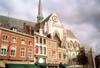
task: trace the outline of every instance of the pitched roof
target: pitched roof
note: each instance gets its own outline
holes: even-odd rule
[[[73,33],[72,31],[67,29],[66,32],[67,30],[67,37],[72,38],[76,38],[76,37]]]
[[[26,24],[31,26],[34,27],[35,25],[35,23],[33,22],[23,20],[17,19],[11,17],[5,16],[0,16],[0,27],[3,27],[9,29],[12,27],[16,27],[18,31],[23,32],[23,24],[26,23]]]
[[[52,12],[46,19],[44,19],[43,23],[47,22],[50,18],[52,16]]]

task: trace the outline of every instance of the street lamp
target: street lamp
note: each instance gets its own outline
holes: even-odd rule
[[[42,64],[43,62],[44,64],[44,59],[43,58],[39,58],[38,63]]]
[[[37,61],[37,65],[41,68],[46,68],[46,66],[44,58],[40,57],[39,57]]]

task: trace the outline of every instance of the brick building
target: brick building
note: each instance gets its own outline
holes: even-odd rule
[[[27,30],[23,27],[25,27],[23,22],[26,22],[24,21],[8,17],[2,16],[0,16],[0,63],[1,63],[0,67],[3,67],[1,66],[5,67],[5,64],[9,64],[13,63],[22,64],[22,63],[24,64],[31,63],[29,64],[34,63],[34,37],[33,33],[35,32],[32,32],[30,31],[33,31],[33,29],[29,31],[31,32],[31,35],[30,33],[28,34]],[[21,27],[19,26],[24,25]],[[27,25],[29,25],[28,23]]]

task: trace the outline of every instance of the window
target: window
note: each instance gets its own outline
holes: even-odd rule
[[[46,54],[46,47],[44,47],[44,54]]]
[[[23,57],[25,56],[25,48],[20,48],[20,56]]]
[[[70,43],[68,43],[68,48],[70,48]]]
[[[7,49],[5,48],[1,48],[1,54],[2,56],[6,56],[7,52]]]
[[[15,31],[16,32],[17,32],[17,28],[15,27],[11,27],[11,30]]]
[[[55,53],[57,52],[53,51],[52,52],[52,56],[55,56]]]
[[[25,45],[25,39],[22,39],[21,41],[22,42],[20,43]]]
[[[42,38],[40,36],[40,42],[42,45]]]
[[[14,36],[12,37],[13,43],[16,43],[16,36]]]
[[[38,43],[38,37],[36,37],[36,43]]]
[[[40,54],[42,54],[42,46],[40,46]]]
[[[8,40],[8,36],[7,35],[3,35],[3,40],[7,41]]]
[[[12,47],[10,53],[10,55],[14,57],[15,55],[16,50],[14,49],[16,48]]]
[[[29,41],[29,45],[32,46],[33,44],[33,42],[31,41]]]
[[[64,60],[66,57],[66,53],[64,53],[63,56]]]
[[[46,44],[46,39],[42,40],[44,41],[44,44]]]
[[[33,57],[33,51],[34,50],[30,49],[28,51],[28,57],[31,58]]]
[[[46,62],[46,58],[43,58],[44,62],[45,64]]]
[[[61,53],[59,53],[59,57],[61,60]]]
[[[39,50],[39,47],[37,45],[35,49],[36,54],[38,54]]]

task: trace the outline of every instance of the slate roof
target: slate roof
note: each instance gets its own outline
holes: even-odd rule
[[[20,32],[24,32],[23,26],[24,28],[23,24],[26,23],[26,24],[31,26],[34,27],[35,26],[35,22],[33,22],[22,20],[9,17],[5,16],[0,16],[0,27],[5,27],[3,28],[11,29],[11,27],[13,27],[18,28],[16,29]]]
[[[72,31],[67,29],[66,32],[67,30],[67,37],[72,38],[76,38],[76,37],[73,33]]]
[[[43,23],[48,21],[52,15],[52,13],[45,19],[44,19]]]

